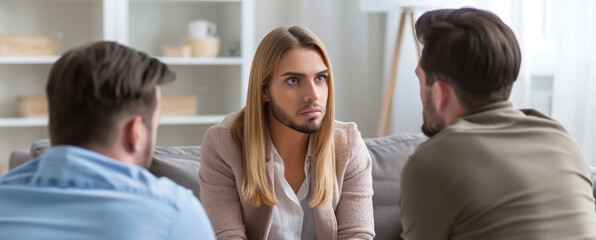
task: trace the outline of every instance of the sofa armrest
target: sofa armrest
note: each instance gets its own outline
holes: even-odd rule
[[[23,164],[31,159],[30,153],[28,149],[20,149],[12,152],[9,159],[9,170],[13,169]]]
[[[41,139],[43,140],[38,140],[33,143],[30,149],[21,149],[13,151],[10,156],[9,161],[9,171],[25,163],[30,160],[35,158],[44,153],[51,145],[49,139]]]
[[[200,167],[200,157],[201,151],[200,146],[168,147],[157,146],[154,150],[152,163],[149,169],[149,171],[158,177],[166,177],[172,180],[178,184],[191,190],[196,197],[199,198],[198,172]]]

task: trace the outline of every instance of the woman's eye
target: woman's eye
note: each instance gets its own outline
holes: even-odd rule
[[[317,76],[315,79],[315,81],[321,83],[325,81],[327,77],[322,75],[321,76]]]
[[[290,78],[289,77],[286,81],[287,84],[294,85],[298,83],[298,79],[294,77]]]

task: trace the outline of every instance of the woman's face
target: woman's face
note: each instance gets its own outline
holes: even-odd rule
[[[297,47],[285,53],[281,58],[273,74],[269,88],[265,90],[264,100],[270,109],[269,114],[273,116],[276,120],[288,127],[302,133],[314,133],[320,130],[325,115],[328,96],[328,84],[329,70],[320,53],[314,49],[301,47]]]

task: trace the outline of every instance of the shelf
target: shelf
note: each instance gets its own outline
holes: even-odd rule
[[[182,58],[162,57],[158,57],[159,60],[169,65],[242,65],[242,58],[238,57],[227,57],[205,58]],[[60,56],[40,56],[38,57],[0,57],[0,64],[53,64]]]
[[[58,56],[45,56],[23,57],[12,57],[2,56],[4,57],[0,57],[0,64],[52,64],[60,57]]]
[[[226,57],[204,58],[180,58],[162,57],[158,57],[158,59],[169,65],[242,65],[242,58],[238,57]]]
[[[38,127],[47,126],[48,122],[48,118],[0,118],[0,127]]]
[[[220,122],[224,119],[226,115],[202,115],[198,116],[192,116],[166,117],[162,117],[160,123],[160,125],[189,125],[212,124],[216,124]]]
[[[198,116],[172,116],[162,117],[160,122],[160,126],[169,125],[193,125],[212,124],[216,124],[220,122],[224,119],[225,115],[202,115]],[[43,127],[47,126],[48,120],[47,118],[0,118],[0,128],[15,127]]]
[[[163,3],[182,2],[204,2],[211,3],[230,2],[242,2],[242,0],[130,0],[130,2],[137,3]]]
[[[16,99],[20,96],[44,95],[47,77],[53,64],[69,50],[97,41],[113,41],[146,53],[169,65],[178,77],[174,83],[162,86],[162,93],[169,95],[196,95],[195,116],[163,116],[157,125],[161,126],[157,144],[167,146],[180,146],[198,144],[209,127],[222,121],[228,112],[241,108],[245,103],[248,86],[252,56],[256,47],[255,10],[255,0],[0,0],[0,34],[50,34],[58,32],[63,36],[58,43],[58,52],[53,56],[0,56],[0,140],[0,155],[9,156],[12,151],[30,146],[31,142],[48,137],[48,117],[19,118]],[[220,39],[219,54],[214,58],[198,58],[164,57],[163,46],[181,46],[188,34],[188,23],[201,19],[215,23],[217,28],[215,35]]]

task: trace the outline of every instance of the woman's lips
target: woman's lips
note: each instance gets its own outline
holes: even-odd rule
[[[302,116],[304,116],[309,118],[316,117],[320,116],[322,114],[322,110],[320,109],[313,108],[302,112],[302,113],[299,114]]]

